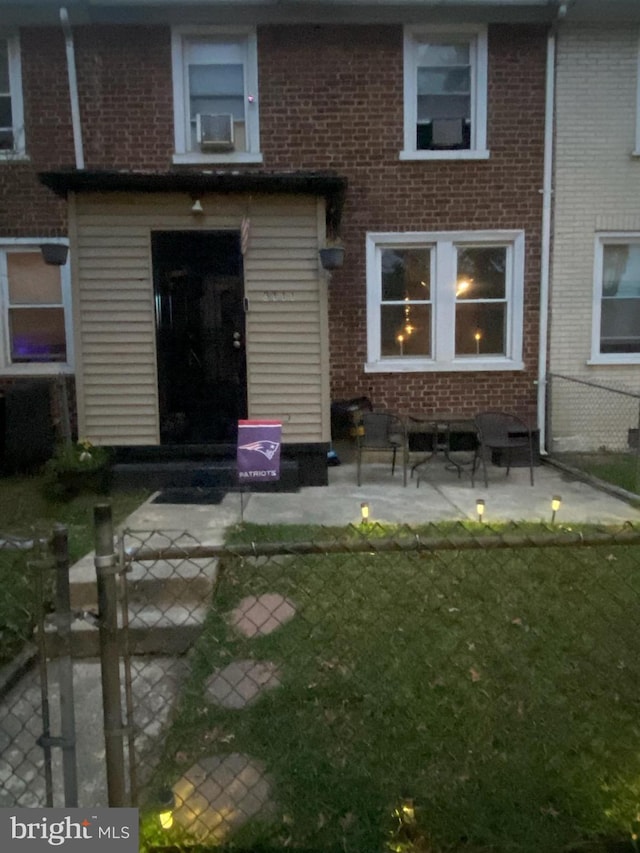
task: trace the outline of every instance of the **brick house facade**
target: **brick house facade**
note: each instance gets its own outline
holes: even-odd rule
[[[92,323],[82,312],[90,250],[85,248],[101,197],[113,201],[116,191],[127,194],[125,203],[178,201],[178,194],[195,197],[184,174],[198,175],[221,217],[207,227],[221,228],[226,198],[234,211],[266,197],[250,191],[250,176],[335,175],[347,185],[339,231],[347,252],[344,266],[329,277],[315,271],[318,333],[324,336],[315,370],[326,373],[305,412],[290,404],[289,441],[326,447],[329,438],[329,401],[366,395],[377,406],[402,412],[454,410],[468,415],[485,408],[507,408],[536,419],[538,374],[546,68],[550,7],[534,0],[500,7],[479,3],[470,24],[486,33],[486,145],[474,156],[402,156],[406,75],[405,21],[392,9],[359,15],[318,13],[314,21],[304,8],[285,22],[272,22],[263,9],[249,23],[257,42],[260,158],[248,162],[176,163],[172,67],[172,17],[160,4],[148,18],[130,2],[131,24],[85,20],[70,7],[85,168],[74,170],[74,141],[64,32],[49,12],[46,24],[18,16],[11,32],[19,35],[26,155],[0,159],[0,192],[7,201],[0,210],[0,241],[70,237],[75,361],[67,366],[37,364],[36,376],[64,373],[79,380],[79,430],[100,442],[128,444],[126,417],[112,432],[100,428],[98,408],[91,409],[91,359],[87,343]],[[405,259],[428,246],[434,276],[440,276],[451,244],[473,247],[475,232],[482,235],[480,246],[504,245],[515,283],[503,309],[504,341],[474,370],[474,352],[450,353],[442,362],[426,343],[415,358],[396,358],[373,340],[388,307],[371,306],[373,252],[399,251]],[[279,415],[287,405],[279,403],[277,387],[271,404],[261,402],[259,346],[252,346],[248,333],[248,416]],[[434,278],[429,309],[416,302],[413,314],[432,321],[429,346],[453,349],[450,314],[445,316]],[[163,175],[163,194],[137,193],[128,186],[98,186],[101,174]],[[410,19],[425,32],[458,33],[459,15],[433,21],[428,3]],[[243,175],[237,194],[217,194],[219,173]],[[26,379],[31,371],[23,365],[16,371],[6,356],[0,386]],[[220,26],[221,14],[214,4],[194,17],[194,25]],[[147,235],[164,226],[151,203],[145,210]],[[264,289],[262,299],[288,299],[296,284],[285,290]],[[151,427],[133,443],[162,443],[161,435]],[[522,277],[518,282],[512,252],[522,252]],[[171,212],[171,228],[193,228],[193,218],[178,222]],[[95,177],[90,194],[77,176]],[[311,243],[321,245],[324,235],[323,221]],[[410,242],[395,247],[393,234],[405,235]],[[46,187],[40,179],[42,172],[58,176]],[[150,423],[158,416],[149,391]],[[108,233],[124,233],[118,223]],[[65,186],[64,174],[76,174]],[[299,382],[295,372],[286,382]],[[278,196],[270,185],[268,197]]]

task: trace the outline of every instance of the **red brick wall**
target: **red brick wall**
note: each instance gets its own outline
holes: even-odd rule
[[[342,225],[347,254],[344,269],[334,273],[330,285],[331,352],[331,390],[333,400],[366,394],[374,403],[405,411],[422,407],[471,411],[490,405],[533,411],[536,397],[538,302],[546,35],[543,28],[496,26],[489,31],[488,161],[399,162],[398,153],[403,145],[402,76],[402,26],[318,26],[264,27],[258,30],[261,140],[265,169],[334,169],[350,181]],[[366,359],[365,232],[498,228],[526,230],[524,372],[365,374],[362,367]],[[86,167],[169,170],[173,148],[173,125],[170,34],[168,27],[102,27],[74,29]],[[13,236],[55,236],[66,233],[65,204],[36,182],[37,171],[73,165],[74,155],[64,43],[60,30],[31,28],[21,31],[27,139],[30,163],[0,164],[0,196],[11,202],[0,206],[0,234]]]
[[[168,27],[104,27],[74,27],[74,38],[85,165],[87,169],[154,169],[165,171],[170,168],[173,149],[173,121],[170,34]],[[8,203],[0,205],[0,235],[22,237],[67,235],[66,203],[37,181],[37,172],[75,167],[75,155],[64,39],[60,28],[33,28],[20,30],[26,138],[29,162],[0,162],[0,197]]]
[[[75,45],[87,168],[143,169],[165,171],[170,168],[174,145],[170,30],[166,27],[130,27],[103,26],[78,29]]]
[[[333,273],[330,285],[331,373],[332,400],[367,395],[375,404],[405,411],[413,409],[453,409],[471,412],[485,406],[502,406],[526,412],[535,412],[538,335],[539,266],[543,151],[546,35],[542,29],[525,27],[491,27],[489,37],[488,161],[400,162],[397,155],[403,146],[403,86],[402,27],[315,27],[267,28],[259,31],[262,148],[269,168],[332,168],[348,177],[349,187],[343,223],[346,257],[343,270]],[[500,228],[526,230],[524,372],[365,374],[362,366],[366,360],[365,237],[367,231],[416,231]]]
[[[0,162],[0,196],[5,202],[0,207],[0,235],[14,237],[46,237],[65,236],[67,232],[66,204],[38,182],[37,172],[44,169],[65,167],[73,164],[74,154],[65,59],[64,40],[60,29],[34,28],[20,31],[25,125],[29,161],[24,162],[16,161]]]

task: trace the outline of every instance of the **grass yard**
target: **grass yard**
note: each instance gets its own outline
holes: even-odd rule
[[[633,493],[640,494],[640,467],[636,455],[632,453],[600,452],[602,453],[566,453],[557,455],[558,460],[587,473],[592,476]]]
[[[604,547],[486,549],[414,553],[339,554],[229,560],[225,564],[208,624],[191,658],[191,675],[166,743],[154,786],[170,788],[193,761],[210,754],[244,753],[263,762],[272,786],[272,803],[260,819],[248,822],[230,838],[237,845],[269,844],[323,851],[462,853],[552,853],[600,836],[629,841],[638,826],[640,803],[640,547],[613,545]],[[224,710],[205,700],[204,687],[211,673],[235,660],[273,661],[279,668],[282,683],[243,709]],[[270,635],[244,639],[229,627],[227,615],[244,596],[278,592],[296,604],[296,616]],[[274,531],[254,527],[243,534],[251,542],[274,537]],[[174,827],[164,839],[177,841],[182,831]]]
[[[0,541],[12,537],[22,537],[29,540],[36,536],[49,537],[55,522],[68,526],[70,554],[72,562],[92,550],[94,542],[93,521],[93,507],[98,502],[108,500],[112,503],[115,523],[121,522],[147,497],[147,493],[139,492],[132,493],[118,492],[103,496],[85,492],[68,501],[55,500],[45,497],[43,475],[4,477],[0,479]],[[10,660],[30,636],[35,610],[34,578],[27,568],[29,552],[10,549],[0,546],[0,665]]]

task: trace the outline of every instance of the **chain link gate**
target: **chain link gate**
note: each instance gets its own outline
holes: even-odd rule
[[[198,543],[186,533],[126,531],[120,546],[124,581],[122,599],[129,621],[124,686],[133,801],[141,807],[143,851],[232,842],[240,850],[256,844],[324,850],[437,851],[559,851],[606,833],[629,842],[640,823],[640,637],[636,627],[640,590],[640,531],[517,527],[498,530],[399,530],[392,536],[374,524],[347,531],[320,530],[321,541],[265,541],[217,546]]]
[[[2,580],[0,651],[2,658],[0,679],[0,807],[34,807],[73,806],[77,804],[74,703],[71,655],[71,612],[70,608],[68,540],[66,527],[56,525],[53,532],[29,539],[7,537],[0,542],[0,576]]]

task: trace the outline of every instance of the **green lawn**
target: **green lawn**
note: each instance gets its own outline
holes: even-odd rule
[[[587,473],[596,478],[634,493],[640,494],[640,466],[635,453],[627,453],[603,452],[601,453],[569,453],[557,455],[558,460]]]
[[[54,523],[65,524],[69,531],[69,548],[72,562],[92,550],[94,541],[93,524],[93,507],[97,502],[108,500],[112,503],[115,523],[120,522],[144,500],[148,493],[139,492],[133,493],[115,492],[104,496],[85,492],[68,501],[53,500],[45,496],[45,478],[41,475],[0,477],[0,541],[11,537],[22,537],[29,540],[39,536],[49,537]],[[10,660],[30,636],[35,612],[35,579],[28,566],[29,552],[19,552],[0,545],[0,665]]]
[[[630,839],[640,810],[640,547],[614,545],[605,547],[487,549],[415,553],[334,554],[226,561],[206,630],[192,656],[191,676],[170,733],[155,785],[171,787],[189,764],[208,753],[243,752],[264,762],[272,782],[273,805],[260,821],[249,822],[232,837],[237,845],[263,843],[341,851],[553,853],[582,840],[602,836]],[[210,674],[234,658],[276,662],[282,673],[282,684],[242,710],[221,710],[204,699],[204,685]],[[244,596],[278,591],[296,604],[297,616],[270,635],[246,640],[231,630],[225,616]],[[261,528],[251,528],[249,541],[261,542]],[[274,539],[274,531],[264,528],[262,536]]]

